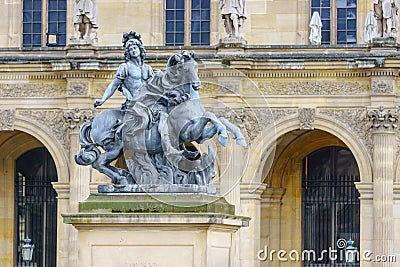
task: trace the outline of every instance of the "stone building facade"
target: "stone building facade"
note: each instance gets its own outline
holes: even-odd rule
[[[39,47],[24,47],[24,6],[36,1],[0,1],[3,15],[0,19],[0,179],[0,266],[15,266],[19,256],[17,241],[21,222],[16,211],[18,204],[16,184],[18,160],[26,153],[34,149],[43,147],[50,153],[58,176],[52,185],[57,194],[57,210],[53,222],[56,226],[56,247],[55,264],[46,266],[77,266],[79,249],[76,229],[64,223],[61,215],[78,211],[78,203],[97,190],[97,185],[106,182],[107,178],[94,170],[74,164],[74,156],[79,149],[78,131],[81,124],[92,119],[101,109],[93,110],[93,101],[102,95],[123,59],[123,52],[120,41],[122,32],[133,30],[140,32],[147,50],[147,63],[155,69],[164,69],[168,56],[182,49],[196,50],[199,67],[199,76],[202,81],[201,98],[206,108],[240,126],[246,136],[249,146],[245,150],[229,144],[227,149],[218,148],[218,160],[216,184],[220,194],[236,207],[236,214],[251,217],[250,226],[237,231],[238,243],[230,266],[302,266],[301,261],[292,260],[284,261],[263,259],[266,246],[269,250],[302,251],[308,243],[305,239],[307,225],[304,200],[309,155],[323,148],[336,147],[348,150],[356,161],[358,176],[354,185],[359,196],[359,210],[355,213],[358,232],[354,234],[359,251],[372,251],[374,255],[397,255],[397,262],[376,262],[361,260],[360,266],[400,266],[400,210],[400,134],[398,130],[398,121],[400,85],[399,77],[400,55],[397,43],[378,43],[366,44],[363,40],[364,21],[373,4],[368,1],[356,1],[356,40],[354,44],[339,44],[335,31],[337,14],[342,1],[331,0],[331,43],[311,47],[308,40],[312,0],[247,0],[247,18],[242,29],[246,42],[239,45],[224,45],[219,42],[224,33],[217,0],[209,0],[209,45],[190,46],[190,28],[184,28],[184,46],[166,46],[166,0],[111,1],[97,0],[98,44],[73,43],[68,39],[73,36],[74,1],[66,1],[66,45],[52,46],[47,38],[50,1],[41,1],[42,36]],[[124,100],[123,95],[114,95],[102,108],[118,107]],[[192,1],[185,1],[185,20],[190,20]],[[339,236],[332,234],[329,242],[334,243]],[[313,235],[322,234],[316,229]]]

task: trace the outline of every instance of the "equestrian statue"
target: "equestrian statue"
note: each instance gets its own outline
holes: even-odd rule
[[[199,91],[201,83],[198,76],[198,66],[193,52],[182,51],[171,56],[168,60],[165,72],[152,70],[150,66],[144,63],[146,52],[139,33],[131,32],[122,34],[125,60],[118,68],[114,79],[106,89],[102,98],[95,100],[94,107],[100,106],[118,90],[126,97],[126,101],[118,108],[103,110],[90,122],[86,122],[80,127],[79,137],[81,149],[75,156],[76,163],[82,165],[90,165],[95,169],[111,178],[112,184],[99,187],[99,192],[168,192],[202,192],[213,193],[210,186],[214,177],[215,152],[210,145],[207,152],[200,152],[194,144],[200,144],[218,134],[218,142],[223,146],[227,145],[229,131],[238,145],[246,146],[245,138],[237,127],[224,118],[218,118],[212,113],[206,111],[200,102]],[[112,162],[123,156],[128,169],[113,166]]]

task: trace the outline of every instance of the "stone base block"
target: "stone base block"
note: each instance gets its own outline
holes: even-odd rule
[[[156,205],[156,201],[150,201],[151,196],[141,195],[101,195],[91,196],[87,202],[92,202],[96,199],[98,204],[105,203],[109,197],[110,204],[118,207],[117,203],[126,202],[138,203],[143,206],[152,207],[152,212],[123,212],[115,210],[90,208],[81,202],[80,212],[72,214],[63,214],[64,222],[73,225],[78,231],[79,253],[77,266],[106,267],[118,266],[131,267],[145,266],[149,267],[192,266],[200,267],[207,266],[238,266],[235,258],[236,244],[236,232],[239,228],[248,226],[249,218],[237,216],[222,212],[191,212],[178,209],[174,212],[165,212],[167,207],[174,204]],[[177,196],[169,195],[160,196],[169,201],[175,198],[175,205],[185,201],[198,202],[197,207],[204,207],[204,201],[209,201],[216,196],[189,194]],[[225,203],[224,199],[220,203]]]

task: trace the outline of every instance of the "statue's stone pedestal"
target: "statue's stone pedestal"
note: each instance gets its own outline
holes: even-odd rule
[[[233,53],[244,52],[244,50],[247,44],[247,41],[242,37],[226,37],[219,40],[218,49],[218,53],[227,53],[231,52]]]
[[[397,53],[397,42],[396,38],[392,37],[376,37],[378,38],[373,38],[373,40],[371,44],[371,53],[384,56],[392,54]]]
[[[239,228],[248,226],[249,218],[234,215],[234,206],[228,203],[222,198],[204,194],[94,194],[79,204],[79,213],[63,214],[64,222],[72,225],[78,230],[79,248],[79,266],[161,266],[237,266],[234,258],[236,247],[235,233]]]
[[[95,53],[97,49],[97,47],[95,46],[90,42],[86,40],[79,40],[75,39],[75,41],[70,40],[70,44],[67,47],[67,58],[82,58],[91,57],[95,56]]]

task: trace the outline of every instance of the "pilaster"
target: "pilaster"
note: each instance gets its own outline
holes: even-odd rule
[[[388,110],[382,106],[378,109],[370,109],[367,114],[371,122],[372,138],[374,146],[373,151],[373,193],[374,197],[373,202],[373,235],[374,239],[373,252],[376,255],[393,255],[393,199],[395,144],[395,132],[397,129],[397,124],[398,116],[397,109]],[[391,262],[383,262],[381,263],[374,263],[374,266],[392,266]]]

